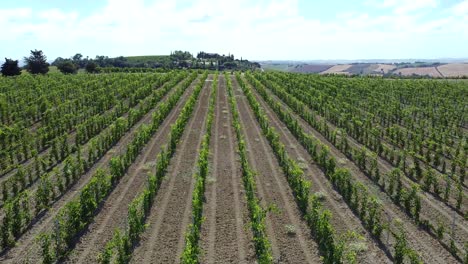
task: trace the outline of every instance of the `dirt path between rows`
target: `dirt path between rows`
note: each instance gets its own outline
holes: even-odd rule
[[[267,90],[268,94],[282,104],[284,108],[288,110],[298,121],[300,125],[304,128],[305,132],[311,134],[324,144],[329,147],[332,155],[336,158],[338,166],[349,169],[354,179],[361,181],[369,189],[369,193],[378,197],[382,202],[384,211],[383,214],[385,220],[389,220],[400,219],[401,225],[406,232],[409,245],[420,254],[425,263],[457,263],[453,256],[435,239],[423,230],[415,226],[414,222],[390,200],[386,193],[382,192],[379,187],[375,185],[375,183],[365,176],[361,170],[339,150],[318,132],[310,126],[300,117],[296,114],[292,112],[290,108],[285,104],[269,90]],[[394,242],[390,239],[388,246],[388,248],[393,248]]]
[[[17,242],[17,246],[11,249],[3,255],[0,259],[1,262],[10,263],[35,263],[35,262],[40,254],[40,249],[35,240],[37,235],[51,228],[53,224],[53,220],[63,206],[70,201],[79,195],[81,190],[98,169],[106,167],[113,156],[125,150],[127,145],[133,137],[138,128],[144,124],[149,124],[152,119],[152,115],[158,108],[157,106],[151,110],[139,121],[104,155],[84,174],[80,178],[59,200],[54,203],[48,211],[37,217],[37,219],[32,226]],[[167,98],[167,94],[162,100],[163,101]],[[186,97],[188,95],[184,94],[182,98]],[[187,90],[185,93],[189,93]]]
[[[243,131],[245,138],[249,159],[253,169],[257,174],[255,178],[257,184],[258,196],[262,201],[262,206],[265,208],[270,205],[275,204],[279,212],[270,212],[267,216],[266,227],[267,225],[267,235],[272,245],[274,261],[281,263],[321,263],[320,257],[317,245],[310,235],[310,231],[306,223],[302,219],[301,214],[296,204],[291,190],[274,154],[265,137],[264,137],[244,94],[235,80],[233,80],[233,87],[237,100],[241,123],[243,124]]]
[[[177,148],[175,155],[169,165],[166,177],[162,183],[151,212],[147,220],[148,226],[146,230],[141,236],[141,241],[135,250],[131,262],[134,263],[178,263],[185,243],[184,239],[186,230],[191,219],[192,199],[192,194],[195,181],[193,175],[197,168],[196,164],[205,128],[205,120],[207,116],[209,102],[210,88],[212,81],[213,75],[209,75],[199,96],[194,114],[185,130]]]
[[[247,227],[249,220],[248,210],[244,193],[240,163],[236,156],[237,141],[231,124],[232,122],[231,110],[229,106],[227,96],[226,81],[223,75],[219,75],[219,85],[216,104],[215,115],[212,132],[210,163],[212,166],[206,184],[205,196],[207,201],[204,205],[204,215],[206,219],[202,224],[200,245],[202,252],[201,263],[255,263],[255,250],[252,241],[253,237],[251,229]]]
[[[347,205],[339,193],[333,189],[327,178],[305,149],[258,93],[249,84],[248,86],[264,110],[270,121],[270,125],[275,128],[279,135],[281,142],[285,145],[290,157],[296,161],[302,168],[306,177],[312,184],[311,189],[311,193],[319,192],[326,195],[322,201],[324,208],[330,210],[333,215],[331,222],[338,235],[343,235],[348,231],[353,231],[364,236],[366,240],[365,243],[367,249],[363,253],[359,255],[359,263],[391,263],[391,261],[379,247],[368,231],[364,227],[358,217],[354,215],[352,211]]]
[[[128,210],[128,206],[133,199],[140,194],[146,184],[148,173],[155,173],[155,160],[160,151],[162,146],[168,143],[168,137],[171,126],[177,119],[186,101],[191,94],[194,87],[199,80],[192,83],[188,90],[191,91],[185,93],[182,100],[179,101],[153,137],[147,144],[134,162],[129,168],[127,173],[123,176],[118,185],[112,192],[107,199],[98,215],[95,218],[94,222],[90,225],[86,234],[82,236],[67,261],[69,263],[93,263],[98,262],[96,258],[105,246],[106,243],[111,240],[116,228],[123,228],[126,223]]]

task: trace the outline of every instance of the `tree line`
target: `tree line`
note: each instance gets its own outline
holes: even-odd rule
[[[77,73],[79,68],[85,68],[87,72],[94,73],[98,71],[98,65],[93,61],[88,59],[84,60],[82,59],[82,55],[78,53],[69,59],[57,58],[52,64],[52,66],[57,66],[60,71],[65,74],[72,74]],[[47,61],[47,57],[45,55],[42,50],[30,50],[30,57],[24,57],[25,66],[23,68],[27,71],[32,74],[45,74],[49,72],[49,66],[51,66]],[[1,67],[1,71],[0,71],[3,76],[16,76],[21,74],[21,69],[19,66],[19,61],[7,58],[5,58],[5,61]]]
[[[221,55],[217,53],[208,53],[200,51],[195,58],[190,52],[177,50],[165,56],[145,56],[129,58],[121,56],[113,58],[99,55],[93,59],[78,53],[69,58],[57,57],[50,65],[47,61],[47,58],[42,50],[31,50],[29,57],[22,58],[26,66],[19,67],[19,61],[7,58],[1,67],[1,74],[4,76],[13,76],[20,75],[23,69],[32,74],[45,74],[49,72],[49,66],[56,66],[59,71],[65,74],[73,74],[77,73],[79,69],[85,69],[87,73],[110,72],[102,68],[111,69],[110,71],[119,71],[125,68],[142,68],[153,69],[157,68],[168,69],[179,69],[183,68],[221,70],[249,70],[261,67],[258,63],[242,59],[234,59],[234,55]]]

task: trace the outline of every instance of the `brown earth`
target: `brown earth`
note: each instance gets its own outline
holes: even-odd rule
[[[353,65],[347,64],[343,64],[345,65],[336,65],[320,73],[321,74],[350,74],[345,71],[350,68]]]
[[[248,224],[250,220],[242,183],[236,136],[231,125],[232,118],[227,96],[226,79],[220,75],[210,149],[209,174],[207,179],[200,244],[202,250],[201,263],[256,263],[252,232]],[[147,227],[132,256],[132,263],[178,263],[185,244],[185,234],[191,221],[192,195],[195,181],[193,177],[207,117],[209,98],[213,75],[209,75],[200,95],[191,118],[178,145],[147,221]],[[275,263],[322,263],[317,245],[297,206],[286,178],[245,97],[234,76],[230,76],[237,102],[250,163],[256,174],[257,193],[263,208],[274,205],[279,211],[267,213],[266,226],[267,235],[271,243]],[[96,257],[113,235],[114,229],[125,227],[128,205],[132,199],[141,192],[146,182],[147,173],[154,173],[154,161],[161,148],[167,141],[170,126],[176,119],[194,87],[195,81],[185,93],[106,200],[90,225],[77,239],[77,243],[66,261],[70,263],[97,263]],[[383,234],[382,245],[374,239],[332,186],[318,166],[285,125],[256,92],[251,88],[286,148],[290,157],[299,163],[307,179],[312,182],[311,193],[323,193],[323,206],[334,214],[331,220],[338,236],[352,230],[363,236],[364,240],[360,245],[365,249],[358,256],[358,263],[391,263],[388,251],[393,254],[394,238],[386,240],[387,232]],[[457,263],[456,259],[432,236],[420,228],[372,181],[349,159],[268,90],[272,97],[281,103],[298,121],[301,127],[329,147],[339,166],[350,169],[353,178],[362,182],[382,202],[384,220],[392,221],[391,228],[395,230],[397,221],[407,235],[408,244],[419,253],[425,263]],[[156,107],[147,114],[110,150],[62,196],[46,212],[39,216],[28,231],[19,238],[17,246],[6,252],[0,259],[0,263],[40,263],[40,250],[34,238],[41,232],[49,230],[53,227],[53,221],[58,212],[67,202],[76,197],[98,168],[106,168],[111,157],[124,151],[139,126],[150,122]],[[423,195],[421,216],[432,219],[440,214],[443,221],[450,222],[453,211],[430,195]],[[459,248],[468,233],[466,222],[457,215],[454,238]],[[382,175],[393,168],[388,162],[379,157],[378,165]],[[339,65],[335,70],[345,71],[350,65]],[[359,143],[349,137],[350,145],[361,147]],[[403,184],[410,184],[407,178]]]
[[[448,64],[440,66],[437,67],[437,68],[441,74],[445,77],[453,77],[468,76],[468,64],[458,63],[454,63],[452,64]]]
[[[413,67],[411,68],[407,68],[395,69],[393,73],[397,75],[401,73],[401,75],[405,76],[418,75],[423,76],[427,75],[433,77],[443,77],[440,73],[436,68],[437,67]]]
[[[201,92],[194,114],[185,130],[177,148],[175,155],[171,160],[166,177],[162,183],[151,212],[147,219],[148,227],[146,231],[141,235],[141,241],[135,250],[132,260],[133,263],[178,263],[185,244],[184,237],[191,218],[192,200],[192,194],[195,181],[193,177],[196,170],[196,164],[205,128],[205,120],[207,115],[211,81],[214,76],[210,75]]]
[[[347,205],[339,193],[333,189],[325,175],[319,168],[307,151],[294,136],[275,113],[255,90],[249,85],[250,90],[252,91],[256,98],[263,108],[270,121],[271,126],[274,127],[279,134],[281,142],[286,146],[286,149],[291,158],[295,160],[302,168],[306,177],[312,184],[311,189],[311,193],[321,193],[325,195],[322,201],[324,208],[330,210],[333,215],[331,222],[338,235],[345,235],[347,231],[353,231],[365,237],[365,241],[360,243],[365,245],[366,250],[365,254],[359,254],[359,263],[391,263],[390,259],[388,258],[371,236],[362,225],[358,217],[355,216],[352,211]],[[301,123],[302,127],[306,124]]]
[[[297,115],[293,114],[308,134],[309,132],[330,148],[330,151],[336,159],[339,167],[347,168],[351,171],[353,178],[362,182],[368,188],[370,193],[376,196],[382,201],[384,210],[383,214],[386,220],[398,220],[401,225],[408,235],[408,241],[411,247],[419,253],[425,263],[457,263],[453,256],[433,237],[429,234],[415,225],[413,221],[397,206],[393,203],[385,192],[381,191],[379,187],[372,181],[350,160],[339,150],[317,131],[311,127],[301,118]],[[379,158],[377,163],[382,174],[391,168],[384,166],[386,162]],[[388,242],[388,248],[393,248],[394,242],[391,238]],[[351,144],[359,145],[353,138],[348,137]],[[276,96],[269,92],[270,95],[279,100]],[[291,109],[283,103],[285,109]],[[328,123],[330,127],[335,128],[332,124]],[[387,236],[384,234],[384,238]]]
[[[125,150],[126,146],[132,139],[134,134],[141,125],[151,123],[152,115],[157,109],[156,107],[150,111],[138,122],[103,156],[84,174],[80,178],[67,193],[60,197],[60,199],[50,206],[51,208],[37,217],[29,230],[18,239],[16,247],[13,248],[6,252],[1,256],[0,261],[7,263],[18,263],[33,262],[38,259],[40,255],[39,250],[40,250],[39,246],[36,242],[36,236],[42,232],[49,231],[53,224],[53,221],[61,208],[68,202],[79,196],[81,190],[88,182],[97,169],[104,168],[107,166],[111,158],[116,154],[120,153]],[[182,98],[187,98],[189,93],[187,90]]]
[[[207,201],[204,205],[204,215],[206,219],[202,224],[200,245],[203,252],[201,263],[255,263],[255,256],[251,231],[247,226],[249,222],[249,218],[241,175],[240,163],[236,154],[237,139],[231,124],[232,120],[231,113],[227,98],[226,80],[223,75],[220,75],[215,113],[210,150],[210,161],[212,165],[206,184],[205,196]]]
[[[102,250],[107,242],[111,240],[116,228],[124,228],[128,211],[128,206],[133,199],[142,191],[147,181],[147,175],[150,173],[155,173],[155,160],[161,149],[161,146],[167,144],[169,139],[168,137],[171,126],[176,120],[195,85],[199,80],[196,79],[180,101],[176,105],[169,115],[164,121],[156,133],[148,143],[120,181],[118,185],[112,192],[107,199],[98,215],[95,218],[93,223],[89,226],[87,231],[80,239],[67,261],[69,263],[88,263],[97,262],[96,257]]]
[[[271,212],[267,215],[266,224],[268,238],[271,242],[274,260],[278,263],[321,263],[320,257],[317,245],[311,237],[309,228],[301,216],[301,214],[295,203],[293,194],[287,183],[286,177],[283,173],[265,137],[264,137],[251,109],[236,80],[233,79],[233,87],[237,100],[240,117],[240,121],[243,125],[243,132],[245,136],[246,145],[248,152],[249,161],[253,170],[257,172],[255,179],[257,184],[258,196],[264,208],[274,204],[279,212]]]

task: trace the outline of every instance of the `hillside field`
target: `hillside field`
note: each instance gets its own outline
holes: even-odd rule
[[[362,75],[383,76],[387,77],[392,75],[396,76],[417,77],[448,78],[464,78],[468,77],[468,63],[432,63],[426,62],[404,63],[349,63],[335,64],[331,62],[325,64],[323,63],[280,62],[275,62],[267,61],[265,62],[261,62],[262,69],[266,71],[278,71],[298,73],[316,73],[320,74],[349,75]]]
[[[467,143],[468,129],[468,83],[456,80],[394,79],[312,75],[274,71],[221,72],[175,70],[165,73],[115,73],[64,75],[56,72],[37,76],[28,74],[0,79],[0,263],[399,263],[468,263]],[[367,70],[360,65],[316,66],[309,69],[330,73]],[[368,71],[394,71],[390,66],[377,65]],[[461,66],[453,68],[441,66],[440,72],[460,72]],[[155,61],[155,58],[129,58],[135,62]]]

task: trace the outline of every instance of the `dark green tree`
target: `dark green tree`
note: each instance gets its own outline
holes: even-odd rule
[[[65,74],[76,74],[78,69],[77,65],[73,62],[71,60],[67,60],[62,62],[56,67],[61,71],[59,72],[61,72]]]
[[[49,70],[49,63],[47,63],[47,57],[43,54],[42,50],[36,50],[32,51],[31,49],[31,54],[29,57],[25,57],[24,60],[26,64],[26,67],[27,71],[33,74],[46,74]]]
[[[98,71],[97,66],[98,66],[94,61],[90,61],[87,63],[85,68],[88,73],[97,73]]]
[[[16,60],[9,59],[5,58],[5,62],[4,63],[1,67],[1,71],[2,75],[7,76],[12,76],[19,75],[21,74],[21,70],[18,65],[18,61]]]
[[[72,57],[72,60],[77,63],[81,61],[83,57],[83,55],[79,53],[78,53],[76,54]]]

